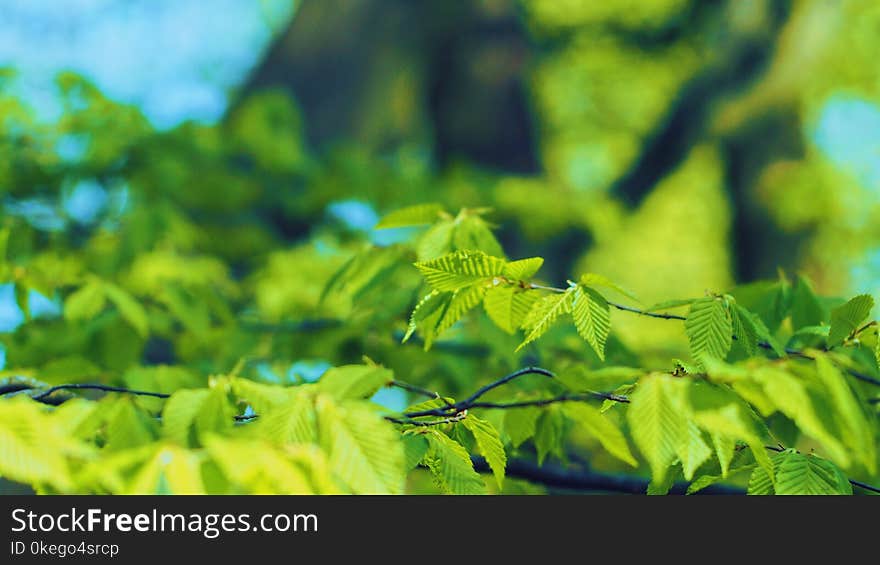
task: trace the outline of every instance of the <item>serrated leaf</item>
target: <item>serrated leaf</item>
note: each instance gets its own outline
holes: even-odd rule
[[[205,433],[222,432],[231,428],[233,424],[233,412],[226,395],[221,387],[210,389],[181,390],[176,392],[168,399],[162,412],[162,430],[163,436],[183,446],[195,446],[200,445],[200,439]]]
[[[532,307],[541,297],[538,292],[526,290],[513,286],[490,287],[486,292],[483,303],[484,308],[489,318],[501,329],[510,334],[515,333],[523,323]]]
[[[504,276],[510,279],[518,281],[524,281],[530,279],[534,274],[538,272],[544,263],[544,259],[540,257],[532,257],[509,262],[505,265]]]
[[[760,341],[766,342],[779,357],[785,356],[785,350],[779,343],[777,339],[773,336],[760,317],[739,304],[734,304],[732,309],[733,315],[739,323],[745,338],[749,340],[747,350],[751,356],[757,353],[757,346]],[[755,349],[751,349],[751,344],[755,344]]]
[[[691,306],[685,322],[685,327],[689,342],[691,353],[695,360],[701,362],[706,356],[717,359],[724,359],[731,348],[733,329],[729,313],[722,301],[712,297],[696,300]]]
[[[763,466],[759,466],[755,468],[750,476],[747,492],[748,495],[771,495],[775,494],[775,490],[776,472],[781,461],[784,456],[784,451],[778,453],[774,453],[770,456],[771,468]]]
[[[630,291],[614,282],[605,276],[593,273],[588,273],[581,276],[579,283],[586,287],[602,287],[610,289],[636,302],[640,302],[640,300]]]
[[[564,293],[547,296],[536,302],[522,324],[528,331],[525,340],[515,349],[518,351],[528,344],[543,336],[561,315],[571,313],[574,296],[575,287],[571,287]]]
[[[139,302],[130,294],[117,285],[104,282],[104,289],[106,296],[115,306],[124,320],[130,324],[138,333],[142,337],[147,337],[149,334],[149,321],[146,312]]]
[[[623,432],[608,418],[603,415],[598,409],[586,404],[570,404],[565,407],[566,414],[585,429],[590,435],[596,438],[609,453],[618,459],[636,468],[638,463],[632,454]]]
[[[106,299],[103,286],[100,281],[92,280],[87,283],[68,296],[64,303],[64,315],[66,319],[74,321],[79,320],[90,320],[99,314],[103,309],[106,303]]]
[[[329,465],[332,471],[358,494],[399,494],[403,493],[406,470],[403,447],[399,439],[399,434],[390,423],[384,420],[365,403],[354,401],[338,404],[325,396],[320,396],[316,404],[320,444],[328,454]]]
[[[669,377],[662,375],[649,375],[640,380],[637,388],[630,397],[631,402],[626,413],[633,439],[640,451],[646,458],[651,468],[654,483],[662,483],[671,466],[678,456],[677,451],[679,439],[682,434],[681,425],[682,421],[665,389],[670,386]]]
[[[440,293],[439,291],[433,290],[422,298],[415,307],[411,315],[407,331],[402,339],[402,343],[408,341],[418,328],[422,327],[422,325],[430,330],[425,337],[425,343],[426,349],[430,347],[430,342],[433,338],[433,331],[442,314],[452,297],[451,293]]]
[[[286,396],[283,403],[274,406],[266,412],[261,414],[256,425],[261,433],[259,435],[274,443],[282,444],[304,444],[316,442],[318,438],[318,425],[313,395],[303,392],[295,393]]]
[[[736,338],[737,342],[745,351],[750,356],[756,355],[758,351],[758,340],[757,329],[752,321],[740,310],[745,310],[737,304],[733,304],[731,308],[731,319],[734,337]]]
[[[415,264],[429,285],[439,291],[453,291],[483,282],[487,282],[493,277],[503,275],[506,262],[502,259],[490,256],[478,251],[457,251],[432,260],[419,262]]]
[[[805,455],[791,451],[785,451],[782,456],[776,468],[775,495],[831,495],[852,494],[851,486],[839,470],[831,462],[812,455]]]
[[[428,440],[430,447],[424,459],[424,463],[428,467],[440,489],[449,494],[467,495],[472,494],[484,494],[486,486],[479,474],[474,469],[469,454],[463,446],[441,432],[433,429],[426,432],[425,436]]]
[[[828,336],[828,343],[829,347],[834,347],[842,344],[847,337],[856,330],[869,316],[874,306],[874,300],[870,295],[864,294],[855,297],[844,304],[832,310],[830,329]]]
[[[480,453],[486,460],[497,482],[499,489],[503,488],[507,458],[503,444],[496,429],[488,422],[469,414],[460,423],[473,434]]]
[[[434,329],[434,335],[438,336],[454,325],[459,320],[469,311],[476,306],[482,301],[487,289],[480,286],[474,286],[454,291],[442,314],[439,318]]]
[[[603,296],[594,290],[584,286],[579,285],[575,287],[572,308],[572,316],[579,335],[591,346],[600,360],[604,361],[605,357],[604,349],[610,329],[610,316],[609,307]]]
[[[536,431],[536,424],[538,419],[541,415],[541,411],[538,407],[526,407],[509,409],[504,411],[504,429],[511,441],[511,444],[516,448],[535,435]]]
[[[380,221],[376,224],[375,229],[381,229],[414,226],[434,223],[444,211],[443,205],[435,203],[427,203],[407,207],[393,211],[382,217]]]

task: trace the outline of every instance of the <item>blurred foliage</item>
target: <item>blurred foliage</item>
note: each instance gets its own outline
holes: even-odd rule
[[[63,72],[56,81],[63,115],[46,123],[12,92],[15,72],[0,73],[0,307],[3,349],[0,475],[44,492],[543,492],[543,487],[503,478],[508,456],[649,476],[654,493],[683,478],[695,489],[723,480],[760,492],[847,492],[847,478],[875,480],[877,340],[870,299],[839,297],[877,290],[878,139],[863,130],[880,120],[880,77],[872,66],[879,9],[867,0],[710,2],[671,0],[600,2],[526,0],[477,3],[486,14],[515,14],[531,47],[522,71],[534,123],[538,173],[471,162],[431,138],[425,73],[402,72],[399,82],[367,90],[352,137],[315,147],[308,135],[310,116],[284,88],[245,90],[222,122],[156,131],[137,108],[115,102],[82,77]],[[632,405],[553,402],[546,406],[444,413],[444,400],[420,398],[419,387],[459,400],[519,367],[539,364],[554,371],[556,381],[532,374],[492,392],[491,401],[518,402],[596,391],[628,397]],[[459,105],[470,152],[489,142],[503,151],[505,139],[471,137],[480,106]],[[168,398],[49,388],[61,384],[97,384],[172,395]],[[671,299],[688,300],[656,309],[667,314],[687,305],[681,323],[625,313]],[[495,478],[474,472],[469,456],[481,455]],[[401,415],[404,410],[433,412],[443,423]],[[791,481],[802,474],[820,478],[808,485]],[[771,458],[761,446],[786,445]],[[523,257],[542,257],[545,263],[515,263]],[[473,74],[499,60],[486,56]]]

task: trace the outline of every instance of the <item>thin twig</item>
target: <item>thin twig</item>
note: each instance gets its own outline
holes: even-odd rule
[[[535,406],[534,407],[544,406],[556,403],[565,402],[582,402],[591,400],[602,399],[623,403],[631,403],[627,397],[610,393],[591,392],[580,394],[567,394],[554,397],[524,401],[508,402],[504,403],[484,402],[472,402],[468,408],[508,409]]]
[[[880,488],[858,481],[851,479],[848,480],[852,485],[865,490],[876,493],[880,493]]]
[[[431,391],[422,387],[401,381],[397,380],[392,380],[387,385],[390,386],[399,388],[425,396],[429,398],[440,398],[440,394],[437,392]]]
[[[106,385],[96,384],[78,383],[76,384],[66,384],[56,385],[32,397],[35,401],[41,401],[55,392],[62,390],[97,390],[107,392],[113,392],[124,393],[143,396],[149,396],[159,398],[168,398],[171,394],[156,392],[137,390]]]
[[[628,306],[612,302],[608,302],[609,306],[613,307],[619,310],[628,312],[648,317],[671,320],[678,320],[682,321],[686,320],[686,317],[681,315],[657,312],[651,312]]]

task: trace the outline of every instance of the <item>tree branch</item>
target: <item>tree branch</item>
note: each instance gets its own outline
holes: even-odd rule
[[[106,385],[96,384],[79,383],[77,384],[63,384],[54,386],[33,396],[32,399],[41,402],[55,392],[63,390],[97,390],[107,392],[111,392],[124,393],[143,396],[149,396],[159,398],[168,398],[171,394],[162,393],[158,392],[144,391]]]

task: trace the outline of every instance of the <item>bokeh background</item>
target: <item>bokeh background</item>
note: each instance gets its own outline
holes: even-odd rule
[[[25,223],[33,232],[32,248],[52,240],[56,259],[74,248],[105,273],[125,270],[130,289],[146,295],[176,276],[191,290],[206,281],[230,295],[252,292],[260,320],[305,319],[316,310],[322,286],[357,241],[384,245],[409,236],[406,230],[373,230],[379,216],[400,206],[439,201],[451,209],[486,206],[509,257],[543,255],[546,279],[559,283],[583,270],[602,273],[632,289],[645,303],[695,295],[745,282],[802,272],[825,294],[880,293],[880,65],[880,3],[870,0],[252,0],[0,0],[0,203],[5,222]],[[33,286],[28,299],[34,317],[60,316],[65,272],[59,265],[53,282]],[[0,285],[0,327],[11,333],[25,320],[11,284]],[[642,320],[621,320],[621,334],[631,348],[651,342],[656,327]],[[189,313],[190,333],[209,332],[210,315]],[[175,356],[185,358],[207,344],[196,339],[175,344]],[[171,355],[148,344],[146,357],[167,362]],[[298,366],[304,375],[327,365],[321,360]],[[32,335],[20,339],[36,350],[44,346]],[[177,309],[194,308],[191,298],[180,298]]]

